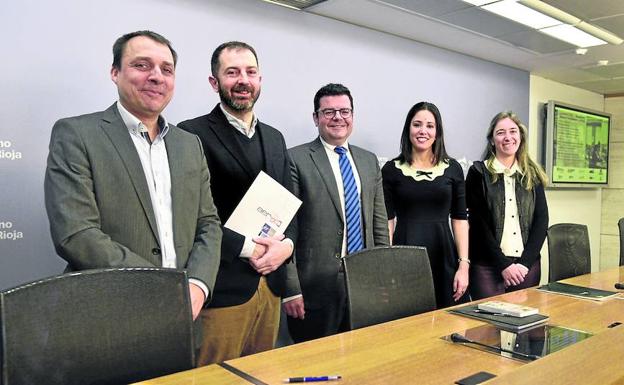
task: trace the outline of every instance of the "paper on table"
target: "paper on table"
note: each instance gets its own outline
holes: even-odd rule
[[[265,237],[282,234],[288,226],[294,217],[302,202],[293,194],[263,171],[261,171],[256,178],[225,224],[225,227],[247,237]]]

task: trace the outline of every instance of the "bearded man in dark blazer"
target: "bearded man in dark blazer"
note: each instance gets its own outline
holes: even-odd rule
[[[256,51],[244,42],[228,42],[219,46],[212,54],[210,84],[220,97],[220,101],[209,114],[179,123],[180,127],[197,135],[201,139],[212,177],[212,192],[221,222],[226,222],[258,174],[262,170],[285,187],[292,190],[288,156],[283,135],[272,127],[259,121],[252,109],[260,93],[261,78]],[[273,348],[279,327],[280,297],[285,287],[285,270],[283,265],[292,255],[295,226],[291,225],[285,232],[285,237],[249,238],[224,227],[221,254],[221,262],[217,278],[213,300],[201,313],[204,340],[198,357],[198,366],[219,362]]]
[[[297,217],[299,235],[296,242],[295,263],[288,266],[288,283],[283,305],[288,318],[288,328],[294,341],[299,342],[322,337],[349,330],[344,275],[341,259],[344,255],[375,246],[389,245],[387,219],[383,193],[381,171],[375,154],[353,145],[348,141],[353,129],[353,100],[349,89],[340,84],[329,84],[319,89],[314,98],[313,119],[320,135],[311,142],[289,149],[295,193],[303,202]]]
[[[46,206],[53,240],[57,253],[68,262],[68,270],[77,270],[113,267],[159,267],[183,269],[188,273],[193,318],[197,317],[204,303],[212,296],[218,267],[221,236],[220,222],[211,196],[209,172],[199,139],[168,123],[161,113],[173,96],[177,55],[166,38],[152,31],[138,31],[121,36],[114,44],[111,78],[118,88],[119,100],[104,111],[58,120],[52,130],[44,185]]]

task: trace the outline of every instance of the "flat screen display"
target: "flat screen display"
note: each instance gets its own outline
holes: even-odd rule
[[[545,148],[545,164],[550,180],[550,185],[557,187],[599,187],[608,185],[609,135],[611,118],[609,114],[553,101],[549,101],[547,109],[547,118]]]

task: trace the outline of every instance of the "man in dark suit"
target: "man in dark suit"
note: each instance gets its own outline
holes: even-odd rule
[[[260,171],[263,171],[288,189],[292,189],[287,152],[284,139],[279,131],[259,121],[253,111],[253,107],[260,93],[261,79],[256,52],[251,46],[242,42],[228,42],[219,46],[212,54],[210,84],[220,97],[220,103],[209,114],[180,123],[180,127],[199,136],[202,142],[212,177],[212,191],[220,219],[226,222]],[[198,366],[219,362],[273,348],[277,336],[280,309],[279,298],[285,287],[285,270],[283,265],[292,255],[294,230],[292,224],[286,231],[286,239],[272,238],[251,239],[224,227],[221,254],[221,261],[212,302],[201,313],[204,339],[198,359]]]
[[[193,318],[197,317],[204,303],[212,294],[218,268],[221,237],[220,224],[210,191],[210,177],[199,139],[168,123],[161,114],[173,95],[177,55],[166,38],[151,31],[138,31],[121,36],[114,44],[111,77],[118,89],[119,101],[104,111],[59,120],[53,127],[44,184],[46,205],[53,241],[58,254],[67,261],[69,270],[115,267],[160,267],[184,269],[188,272]]]
[[[381,171],[375,154],[347,143],[353,128],[353,100],[349,90],[340,84],[329,84],[319,89],[314,98],[313,120],[319,131],[319,136],[312,142],[298,146],[289,150],[295,193],[303,202],[297,217],[299,234],[297,238],[295,256],[296,263],[288,266],[288,285],[284,300],[284,309],[288,316],[288,327],[294,342],[300,342],[325,336],[348,330],[345,283],[341,260],[342,256],[367,248],[389,244],[386,210],[383,195]]]

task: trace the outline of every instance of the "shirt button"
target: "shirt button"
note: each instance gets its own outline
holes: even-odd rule
[[[515,218],[515,215],[510,216],[513,218]]]
[[[516,232],[513,232],[513,235],[516,235]]]

